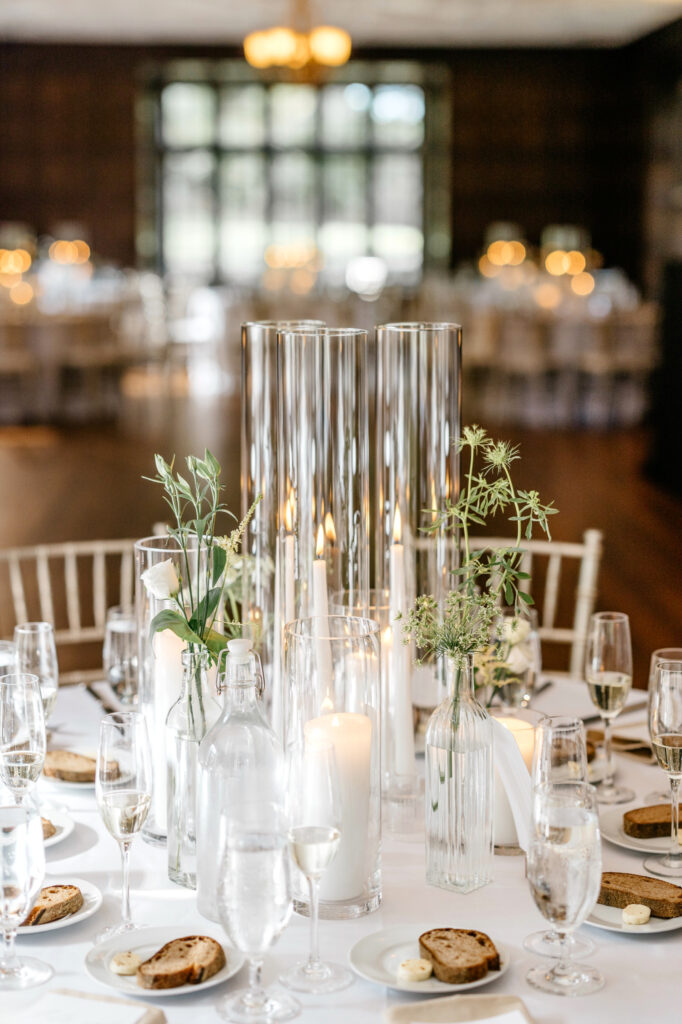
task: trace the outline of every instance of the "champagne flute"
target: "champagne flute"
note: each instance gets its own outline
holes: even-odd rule
[[[649,699],[649,703],[651,703],[651,696],[655,687],[656,671],[657,665],[661,662],[673,661],[682,663],[682,648],[672,647],[656,649],[651,655],[650,662],[648,687]],[[646,805],[650,805],[658,803],[668,803],[670,799],[670,792],[662,789],[650,792],[645,796],[644,800]]]
[[[532,783],[534,789],[571,782],[587,784],[588,780],[588,766],[585,727],[581,719],[562,715],[545,716],[537,726],[533,760]],[[557,958],[564,948],[571,958],[579,958],[592,955],[597,948],[590,939],[569,934],[565,937],[563,946],[558,932],[554,927],[549,930],[539,931],[527,936],[523,943],[525,949],[538,955]]]
[[[682,877],[682,852],[679,845],[679,788],[682,777],[682,664],[678,661],[662,661],[656,665],[654,687],[651,693],[649,712],[649,727],[652,747],[659,764],[668,776],[670,784],[671,816],[671,848],[665,857],[651,856],[644,861],[644,868],[653,874],[665,877]]]
[[[584,921],[598,898],[601,882],[601,846],[596,791],[591,785],[583,783],[563,783],[535,788],[533,795],[532,824],[527,863],[527,875],[532,895],[537,907],[558,933],[560,952],[555,962],[548,966],[542,963],[529,970],[525,978],[532,986],[548,993],[571,996],[585,995],[600,990],[604,984],[604,977],[592,967],[572,961],[566,940]]]
[[[306,738],[305,743],[294,748],[290,754],[287,793],[289,825],[288,838],[292,859],[308,883],[310,923],[310,951],[307,961],[299,963],[280,977],[281,982],[295,991],[320,994],[337,991],[348,987],[354,980],[351,972],[341,965],[320,961],[318,936],[320,879],[335,857],[341,839],[342,809],[333,743],[312,735]]]
[[[58,690],[58,665],[53,625],[47,622],[28,622],[14,626],[14,641],[16,648],[18,671],[38,675],[43,703],[46,724],[54,708]]]
[[[12,792],[17,804],[21,804],[26,796],[31,792],[41,773],[45,757],[46,745],[46,734],[42,699],[38,677],[28,673],[12,673],[0,677],[0,779]]]
[[[129,888],[129,851],[133,840],[144,824],[151,804],[152,784],[151,750],[144,716],[137,712],[118,712],[106,716],[101,720],[96,772],[96,798],[101,817],[108,831],[119,844],[122,864],[122,919],[120,923],[107,929],[99,937],[99,941],[136,928],[131,919]]]
[[[614,785],[613,778],[611,740],[611,722],[624,707],[632,685],[632,651],[628,615],[618,612],[601,612],[592,615],[588,631],[585,659],[585,675],[591,700],[599,710],[604,726],[604,738],[605,760],[604,776],[598,788],[599,803],[612,804],[628,802],[636,797],[631,789]]]
[[[41,888],[45,867],[41,820],[38,814],[26,807],[0,807],[0,928],[4,935],[4,945],[0,953],[0,993],[28,988],[42,984],[50,979],[54,973],[51,967],[38,959],[16,956],[14,945],[17,929],[25,919]]]
[[[230,820],[224,822],[217,900],[220,920],[232,943],[247,956],[249,965],[249,987],[239,991],[219,1005],[219,1013],[228,1021],[247,1024],[268,1024],[273,1021],[288,1020],[300,1014],[300,1004],[287,993],[264,988],[261,982],[263,954],[279,937],[288,923],[292,911],[286,816],[281,805],[264,802],[252,802],[230,807]]]

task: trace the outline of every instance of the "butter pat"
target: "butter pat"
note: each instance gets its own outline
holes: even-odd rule
[[[643,925],[647,923],[651,916],[651,911],[649,907],[639,904],[632,904],[625,907],[622,912],[622,919],[624,924],[631,925]]]
[[[109,964],[109,968],[112,973],[123,976],[131,976],[136,974],[138,968],[143,960],[135,953],[131,951],[123,951],[114,955]]]
[[[427,980],[432,975],[432,965],[430,961],[422,958],[408,959],[400,963],[397,973],[397,979],[401,981],[418,982]]]

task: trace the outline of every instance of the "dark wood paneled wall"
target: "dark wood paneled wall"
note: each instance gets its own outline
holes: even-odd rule
[[[576,221],[590,226],[595,246],[603,251],[609,264],[619,264],[641,282],[643,199],[645,148],[644,79],[651,71],[640,46],[617,50],[434,51],[398,54],[448,63],[453,77],[453,263],[477,255],[487,223],[499,219],[519,221],[534,242],[545,224]],[[73,219],[87,223],[97,254],[130,265],[135,259],[135,100],[145,66],[152,60],[181,56],[233,56],[235,51],[208,49],[0,44],[0,219],[24,220],[46,233],[57,220]]]

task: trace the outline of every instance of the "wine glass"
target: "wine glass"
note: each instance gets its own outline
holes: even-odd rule
[[[611,722],[624,707],[632,685],[632,651],[628,615],[618,612],[601,612],[592,615],[589,626],[585,658],[585,675],[591,700],[599,710],[604,726],[604,738],[605,760],[604,776],[598,788],[599,803],[612,804],[628,802],[636,797],[631,789],[614,785],[613,777],[611,741]]]
[[[561,715],[545,716],[537,726],[533,760],[532,783],[534,789],[569,782],[588,783],[588,767],[585,728],[582,719]],[[525,949],[538,955],[557,958],[562,950],[561,939],[555,928],[530,934],[523,943]],[[592,955],[597,948],[590,939],[568,934],[563,945],[570,957],[577,958]]]
[[[511,607],[503,609],[494,627],[495,647],[495,667],[494,671],[496,695],[503,706],[525,708],[529,706],[534,689],[541,672],[541,652],[536,609],[527,608],[520,611]]]
[[[33,788],[41,773],[45,757],[46,745],[46,734],[42,699],[38,677],[30,673],[16,673],[0,676],[0,779],[12,792],[17,804],[21,804]]]
[[[598,898],[601,882],[601,845],[596,792],[594,786],[579,782],[537,787],[533,793],[532,826],[527,861],[527,876],[535,904],[542,914],[553,926],[559,937],[559,955],[551,965],[539,964],[528,971],[525,979],[534,987],[550,993],[570,996],[585,995],[599,990],[604,984],[604,977],[590,966],[572,961],[566,940],[571,933],[584,922]]]
[[[99,941],[136,928],[131,919],[129,891],[129,851],[133,840],[144,824],[151,804],[152,784],[151,750],[144,716],[137,712],[118,712],[106,716],[101,720],[96,772],[96,798],[101,817],[108,831],[119,844],[122,864],[122,900],[121,923],[107,929],[98,937]]]
[[[217,899],[220,920],[233,945],[246,954],[249,965],[249,985],[224,1001],[218,1010],[226,1020],[254,1024],[291,1019],[300,1013],[300,1004],[287,993],[264,988],[261,981],[263,954],[278,938],[288,923],[292,910],[290,872],[286,818],[281,805],[265,802],[252,802],[230,807],[230,819],[224,822]]]
[[[682,663],[682,648],[670,647],[656,650],[651,654],[648,685],[649,699],[649,703],[651,700],[651,695],[654,689],[657,665],[661,662],[668,661],[673,661]],[[662,789],[650,792],[644,798],[645,804],[648,805],[659,803],[668,803],[670,799],[670,792]]]
[[[24,989],[42,984],[50,979],[54,973],[51,967],[38,959],[16,956],[14,945],[17,929],[25,919],[41,888],[45,868],[41,820],[39,815],[26,806],[0,807],[0,927],[4,935],[4,946],[0,953],[0,992]]]
[[[682,775],[682,664],[678,661],[665,661],[657,663],[653,690],[650,695],[649,726],[652,747],[659,764],[668,776],[670,784],[671,818],[671,848],[664,857],[652,856],[643,861],[645,869],[653,874],[665,877],[682,877],[682,852],[678,843],[679,827],[679,788]]]
[[[0,640],[0,676],[16,671],[16,644],[12,641]]]
[[[58,689],[58,665],[53,625],[47,622],[28,622],[14,626],[14,642],[16,646],[18,671],[32,673],[38,676],[43,703],[45,723],[49,720],[56,701]]]
[[[137,694],[137,626],[134,611],[121,605],[108,608],[103,646],[103,666],[110,684],[122,702],[126,704],[134,704]]]
[[[308,736],[303,745],[295,747],[290,755],[287,791],[289,828],[288,833],[289,847],[292,859],[308,882],[310,922],[310,951],[307,961],[299,963],[279,978],[283,984],[296,991],[320,994],[340,990],[349,986],[354,980],[351,972],[340,965],[321,961],[319,955],[318,932],[319,891],[320,879],[336,855],[341,837],[342,811],[334,747],[330,741]]]

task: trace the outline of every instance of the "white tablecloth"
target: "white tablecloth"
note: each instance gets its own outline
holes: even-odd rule
[[[378,912],[351,922],[321,921],[320,934],[322,956],[345,962],[352,945],[362,937],[392,925],[414,923],[415,937],[423,928],[440,926],[477,927],[508,947],[513,961],[508,972],[482,991],[520,995],[537,1024],[655,1021],[659,1024],[680,1021],[680,964],[682,960],[682,930],[647,936],[623,936],[586,926],[582,929],[599,947],[590,961],[606,975],[606,987],[597,994],[574,1000],[540,994],[525,983],[526,969],[537,960],[522,949],[523,938],[546,924],[534,905],[524,875],[524,857],[495,857],[495,883],[468,895],[451,894],[425,885],[423,842],[407,843],[387,840],[383,852],[383,904]],[[49,986],[110,995],[111,991],[89,978],[83,962],[96,934],[119,917],[120,871],[118,846],[102,827],[93,792],[73,794],[41,780],[40,793],[47,800],[66,805],[78,823],[71,836],[46,851],[48,875],[69,874],[94,882],[105,894],[102,909],[90,919],[53,932],[18,937],[19,953],[32,954],[51,962],[56,972]],[[164,851],[137,839],[131,849],[131,894],[134,919],[141,924],[177,926],[179,935],[201,931],[203,919],[196,912],[194,894],[168,882]],[[384,1008],[414,999],[357,978],[351,988],[332,996],[302,996],[302,1024],[365,1024],[380,1021]],[[102,712],[98,703],[80,688],[61,691],[50,725],[55,727],[53,744],[68,747],[96,746],[97,724]],[[217,1022],[216,1002],[227,992],[246,983],[246,969],[221,987],[181,997],[153,1000],[165,1013],[169,1024]],[[308,951],[308,920],[294,916],[284,935],[266,958],[265,980],[269,982]],[[544,692],[536,702],[541,711],[589,713],[591,706],[584,686],[560,682]],[[665,788],[666,781],[661,770],[618,757],[618,778],[635,789],[639,800],[653,789]],[[642,872],[642,856],[603,842],[603,869]],[[50,1024],[38,1001],[31,1009],[32,1024]],[[7,1019],[0,1004],[0,1022]],[[631,717],[642,721],[642,711]],[[644,695],[631,694],[637,702]]]

